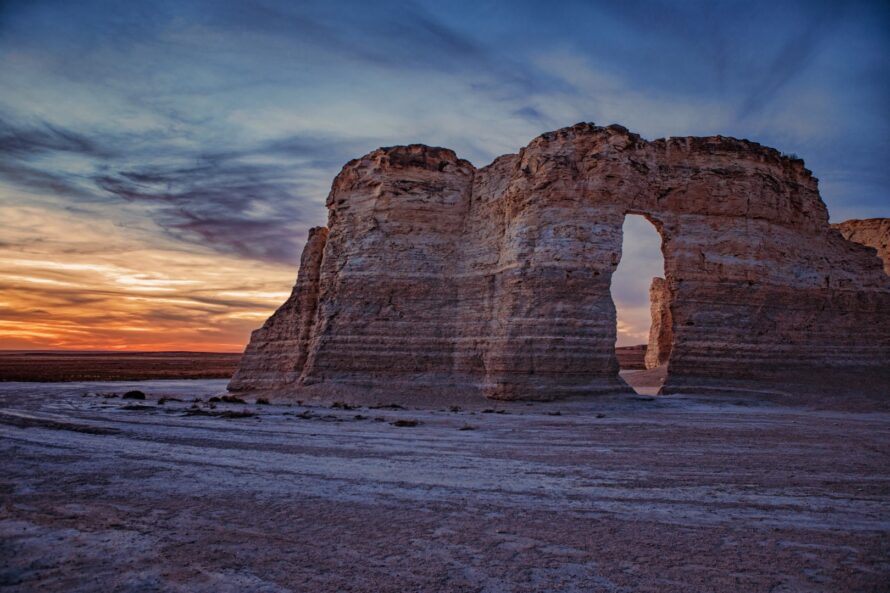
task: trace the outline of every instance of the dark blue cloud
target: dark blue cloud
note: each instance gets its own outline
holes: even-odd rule
[[[151,149],[135,147],[128,151],[124,138],[109,136],[92,137],[47,124],[32,128],[19,128],[4,122],[0,128],[0,182],[30,194],[50,194],[60,199],[60,209],[68,201],[75,205],[90,202],[110,207],[112,216],[115,203],[121,201],[145,206],[145,212],[171,236],[186,241],[209,246],[218,250],[267,261],[295,263],[307,228],[323,221],[323,213],[313,192],[317,191],[299,178],[292,163],[300,161],[303,175],[309,170],[329,178],[357,149],[354,143],[320,138],[287,136],[255,144],[249,148],[194,152],[187,150],[163,154],[171,164],[132,164],[141,156],[149,161],[158,157]],[[53,156],[73,155],[85,159],[87,172],[65,172],[54,167]]]
[[[164,168],[153,166],[106,173],[94,178],[96,186],[106,194],[131,202],[146,204],[157,222],[171,235],[180,239],[211,246],[219,250],[268,261],[295,263],[304,230],[317,221],[316,203],[306,197],[305,190],[284,166],[247,164],[229,156],[199,157],[193,166]]]
[[[80,154],[93,157],[104,158],[112,155],[102,147],[97,145],[90,139],[77,132],[73,131],[44,122],[38,126],[27,128],[20,128],[6,121],[0,120],[0,153],[8,157],[25,156],[51,152],[67,152]]]
[[[756,140],[802,156],[822,181],[824,197],[833,211],[848,216],[888,216],[890,106],[890,10],[885,2],[658,1],[588,2],[366,2],[191,0],[158,0],[147,2],[34,0],[0,2],[0,79],[5,80],[0,105],[0,183],[33,196],[55,195],[60,208],[97,202],[113,220],[118,206],[140,207],[169,237],[260,260],[296,262],[305,227],[324,222],[324,194],[341,164],[380,145],[419,142],[451,146],[480,166],[502,152],[515,150],[541,132],[582,120],[623,124],[645,136],[722,133]]]

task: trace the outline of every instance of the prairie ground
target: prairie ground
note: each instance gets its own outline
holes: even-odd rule
[[[224,390],[225,380],[122,383],[0,383],[0,587],[3,591],[80,592],[137,591],[194,592],[373,591],[523,592],[542,591],[613,592],[876,592],[890,589],[890,413],[832,410],[732,396],[617,396],[558,403],[483,403],[462,409],[395,407],[362,408],[207,401]],[[145,400],[119,397],[131,388],[146,392]]]
[[[185,352],[127,352],[46,350],[42,351],[12,350],[0,350],[0,381],[64,382],[79,381],[120,381],[178,379],[207,379],[232,377],[241,357],[241,353]]]

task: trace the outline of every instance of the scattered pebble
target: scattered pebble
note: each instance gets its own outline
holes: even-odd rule
[[[224,418],[245,418],[258,416],[255,412],[248,410],[233,410],[215,411],[191,408],[184,412],[184,416],[206,416]]]
[[[336,401],[331,404],[330,408],[334,409],[353,410],[359,408],[360,406],[349,404],[345,402],[340,401]]]
[[[397,420],[391,423],[392,426],[401,427],[413,427],[418,426],[422,422],[415,420]]]
[[[369,409],[384,409],[401,410],[406,409],[402,406],[394,403],[388,404],[380,404],[372,406],[369,406]]]

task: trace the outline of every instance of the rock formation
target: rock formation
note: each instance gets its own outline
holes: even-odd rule
[[[670,307],[670,297],[667,283],[664,278],[656,277],[652,281],[649,292],[651,308],[651,321],[649,339],[645,357],[645,368],[650,369],[666,364],[669,358],[672,344],[672,325]]]
[[[840,223],[830,225],[839,231],[845,239],[873,248],[877,251],[877,255],[883,260],[885,272],[890,276],[890,218],[874,218],[859,220],[850,220]]]
[[[263,327],[253,332],[250,342],[228,387],[234,391],[252,389],[273,389],[282,384],[289,384],[298,380],[310,349],[310,340],[313,331],[319,292],[319,272],[328,232],[328,228],[319,227],[311,229],[302,254],[298,279],[289,298],[266,322]]]
[[[539,136],[517,154],[504,155],[480,170],[448,150],[417,145],[382,148],[346,164],[334,181],[328,200],[328,228],[312,230],[293,295],[252,338],[241,367],[230,384],[232,390],[272,389],[312,396],[370,397],[382,393],[423,396],[543,399],[629,390],[617,376],[615,308],[610,295],[610,278],[621,257],[623,219],[629,213],[646,215],[662,236],[665,265],[662,316],[671,320],[661,350],[669,350],[667,392],[732,380],[758,382],[792,371],[815,380],[815,371],[882,371],[890,358],[890,283],[872,249],[847,241],[832,229],[814,177],[802,162],[755,143],[720,136],[645,140],[622,127],[581,124]]]

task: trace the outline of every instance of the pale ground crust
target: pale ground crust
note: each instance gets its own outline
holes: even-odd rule
[[[435,592],[846,592],[887,592],[890,579],[890,413],[880,408],[831,409],[756,395],[603,396],[568,402],[537,403],[484,401],[470,407],[336,408],[285,403],[207,403],[208,396],[225,394],[225,380],[126,383],[0,384],[0,590],[56,592],[144,591],[225,593],[302,591]],[[146,401],[104,397],[134,388],[146,392]],[[652,374],[629,379],[655,384]],[[255,416],[225,417],[245,409]],[[159,403],[162,396],[182,399]]]

